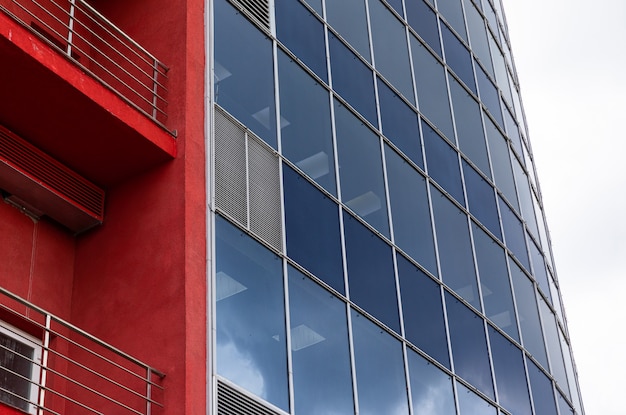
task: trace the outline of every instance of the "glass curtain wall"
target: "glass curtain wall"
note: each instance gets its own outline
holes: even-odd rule
[[[366,414],[547,415],[583,414],[560,297],[504,18],[497,0],[278,0],[268,2],[213,0],[213,110],[227,113],[251,141],[277,163],[281,244],[271,243],[253,225],[218,205],[211,214],[215,229],[214,273],[215,375],[282,414]],[[250,176],[238,187],[227,185],[235,200],[246,201],[252,211],[257,199],[249,197],[257,184]],[[259,20],[252,2],[268,15],[269,26]],[[241,160],[251,157],[242,145]]]

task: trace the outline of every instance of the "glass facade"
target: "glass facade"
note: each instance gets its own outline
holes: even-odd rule
[[[213,185],[218,193],[209,218],[215,233],[212,269],[213,378],[256,398],[278,414],[330,414],[583,415],[583,410],[525,123],[504,17],[498,0],[292,0],[256,1],[212,0],[212,110],[219,123],[213,130]],[[267,26],[257,13],[267,13]]]

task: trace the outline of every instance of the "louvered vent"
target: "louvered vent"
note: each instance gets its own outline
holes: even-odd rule
[[[270,31],[270,9],[269,0],[232,0],[232,2],[239,6],[244,12],[257,21],[264,27]]]
[[[266,144],[244,127],[239,124],[220,108],[216,106],[215,117],[215,198],[216,206],[276,249],[282,250],[282,223],[279,166],[278,158]]]
[[[218,380],[218,415],[280,415],[279,413],[270,409],[232,387]]]
[[[11,195],[7,199],[25,208],[50,217],[77,233],[102,223],[104,206],[104,191],[51,157],[0,125],[0,188]]]

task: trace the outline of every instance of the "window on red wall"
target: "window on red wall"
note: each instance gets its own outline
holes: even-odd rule
[[[37,339],[7,324],[0,322],[0,402],[20,409],[28,413],[34,414],[36,410],[41,359],[41,345]]]

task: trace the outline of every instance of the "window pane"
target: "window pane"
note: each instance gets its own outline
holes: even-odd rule
[[[287,383],[287,371],[285,319],[283,291],[282,262],[280,258],[246,235],[240,230],[223,219],[216,217],[216,280],[217,370],[218,374],[275,405],[285,410],[289,410]]]
[[[476,66],[477,70],[477,76],[480,98],[483,103],[502,128],[504,126],[500,104],[500,99],[496,88],[492,82],[485,73],[479,66]]]
[[[485,313],[488,318],[513,338],[519,341],[513,299],[507,270],[506,259],[504,251],[493,239],[473,223],[472,228],[481,286]]]
[[[457,387],[459,404],[459,411],[460,415],[498,415],[497,409],[492,405],[483,399],[475,393],[460,383],[457,383]]]
[[[407,352],[410,378],[413,413],[419,415],[456,415],[452,381],[450,376],[442,371],[415,352],[409,349]]]
[[[340,292],[345,294],[344,285],[339,219],[339,210],[336,204],[292,169],[285,165],[283,171],[285,207],[285,218],[287,253],[290,257],[326,283]]]
[[[489,49],[489,45],[486,31],[484,21],[482,17],[474,5],[472,1],[464,0],[465,9],[472,50],[477,55],[479,60],[491,75],[494,76],[494,73]]]
[[[23,343],[4,333],[0,333],[0,389],[0,402],[19,408],[25,411],[29,411],[31,406],[29,402],[31,398],[31,385],[30,380],[33,375],[33,364],[31,361],[35,356],[35,349]],[[35,383],[40,379],[34,379]]]
[[[343,105],[335,101],[335,112],[338,155],[342,200],[353,211],[386,236],[389,236],[389,230],[380,145],[380,137],[375,134]]]
[[[359,399],[359,413],[363,415],[379,415],[383,414],[408,415],[407,385],[405,375],[401,343],[396,340],[366,318],[353,310],[351,315],[353,331],[355,365],[357,388]]]
[[[527,270],[530,270],[530,267],[528,255],[526,247],[524,228],[520,220],[505,202],[500,198],[498,198],[500,207],[500,211],[502,219],[504,232],[506,241],[506,245]]]
[[[500,228],[500,223],[498,215],[494,188],[467,163],[464,161],[462,162],[467,193],[469,209],[472,214],[496,236],[500,239],[502,239]]]
[[[416,346],[445,366],[450,368],[449,359],[440,285],[434,281],[402,256],[397,254],[397,261],[405,329],[405,337]]]
[[[487,152],[487,146],[483,130],[481,116],[481,112],[478,104],[470,95],[457,81],[450,77],[450,85],[455,118],[457,129],[458,144],[460,149],[487,177],[491,177]]]
[[[432,199],[436,228],[437,242],[439,251],[442,279],[445,283],[473,306],[480,310],[480,304],[469,233],[466,214],[459,209],[440,192],[432,188]]]
[[[534,287],[532,283],[524,273],[513,261],[509,261],[512,279],[515,292],[516,303],[518,312],[524,347],[543,366],[548,369],[547,357],[545,349]]]
[[[560,415],[573,415],[574,413],[573,409],[571,407],[560,393],[557,393],[558,396],[559,406]]]
[[[274,93],[274,78],[272,58],[272,43],[263,33],[255,28],[247,19],[224,0],[215,1],[215,101],[274,148],[277,148],[276,133],[276,113]]]
[[[509,149],[506,140],[489,118],[485,117],[486,132],[490,150],[494,181],[499,190],[503,193],[507,200],[515,209],[519,210],[519,206],[517,200],[515,185],[509,153]]]
[[[399,333],[399,319],[395,278],[391,247],[351,216],[344,212],[344,221],[346,252],[350,299],[392,329]]]
[[[461,0],[438,0],[437,7],[440,12],[448,22],[461,37],[467,42],[467,38],[466,34],[462,7]]]
[[[536,239],[538,238],[538,229],[537,222],[534,210],[533,201],[529,184],[528,177],[521,166],[516,157],[513,157],[513,166],[522,212],[522,216],[527,223],[528,228]]]
[[[426,43],[441,57],[442,55],[439,35],[438,20],[434,11],[422,0],[410,0],[405,3],[407,13],[408,21],[411,26]]]
[[[419,132],[419,123],[417,114],[394,92],[382,81],[378,78],[378,90],[383,134],[389,139],[407,156],[415,163],[423,169],[423,163],[420,137]]]
[[[448,96],[444,68],[439,62],[415,37],[410,36],[413,61],[413,66],[418,96],[419,109],[430,121],[450,139],[454,138],[450,106]]]
[[[569,389],[559,337],[558,331],[554,315],[544,300],[540,297],[539,301],[541,314],[550,362],[551,372],[560,388],[569,395]]]
[[[365,64],[338,39],[330,33],[329,38],[329,42],[331,61],[331,68],[333,79],[333,89],[341,95],[353,107],[359,112],[371,123],[377,127],[377,120],[373,78],[373,73]],[[344,2],[329,2],[334,4]]]
[[[299,1],[285,0],[275,0],[275,13],[277,38],[296,55],[323,80],[328,82],[326,60],[326,54],[324,28],[323,24],[309,11]]]
[[[295,410],[300,415],[314,415],[324,413],[352,413],[354,406],[353,402],[347,327],[346,308],[344,303],[294,268],[289,267],[289,294],[292,356]]]
[[[489,335],[496,382],[498,391],[498,399],[500,404],[514,415],[532,415],[532,413],[525,372],[522,352],[512,343],[494,329],[489,327]]]
[[[444,47],[445,60],[448,65],[465,84],[467,86],[476,94],[477,92],[474,79],[471,56],[469,51],[453,33],[449,30],[447,26],[442,24],[441,26],[443,43]]]
[[[551,301],[551,296],[550,289],[548,281],[548,277],[545,264],[544,259],[540,251],[534,243],[529,238],[529,242],[531,257],[533,264],[533,275],[539,286],[544,295]]]
[[[494,398],[493,386],[484,328],[484,320],[449,293],[445,293],[445,298],[455,372],[460,376],[475,386],[489,397]]]
[[[385,152],[387,168],[387,177],[389,185],[389,193],[394,231],[394,240],[397,245],[431,272],[437,276],[437,270],[432,229],[425,178],[408,163],[389,147],[385,145]]]
[[[329,95],[328,91],[321,86],[298,65],[283,52],[279,51],[278,59],[280,92],[281,120],[281,138],[283,154],[308,175],[332,194],[336,195],[336,189]]]
[[[456,150],[451,146],[425,122],[422,122],[422,129],[425,149],[428,174],[454,198],[461,204],[465,206],[459,163],[458,154]]]
[[[378,71],[406,98],[415,105],[408,50],[405,26],[389,11],[389,9],[378,0],[370,0],[369,2],[375,65]]]
[[[365,0],[344,0],[340,1],[326,1],[327,22],[349,43],[368,61],[370,61],[370,54],[365,4]]]
[[[556,415],[556,404],[554,398],[552,383],[548,377],[530,360],[526,359],[532,394],[535,411],[536,414],[547,415]]]

